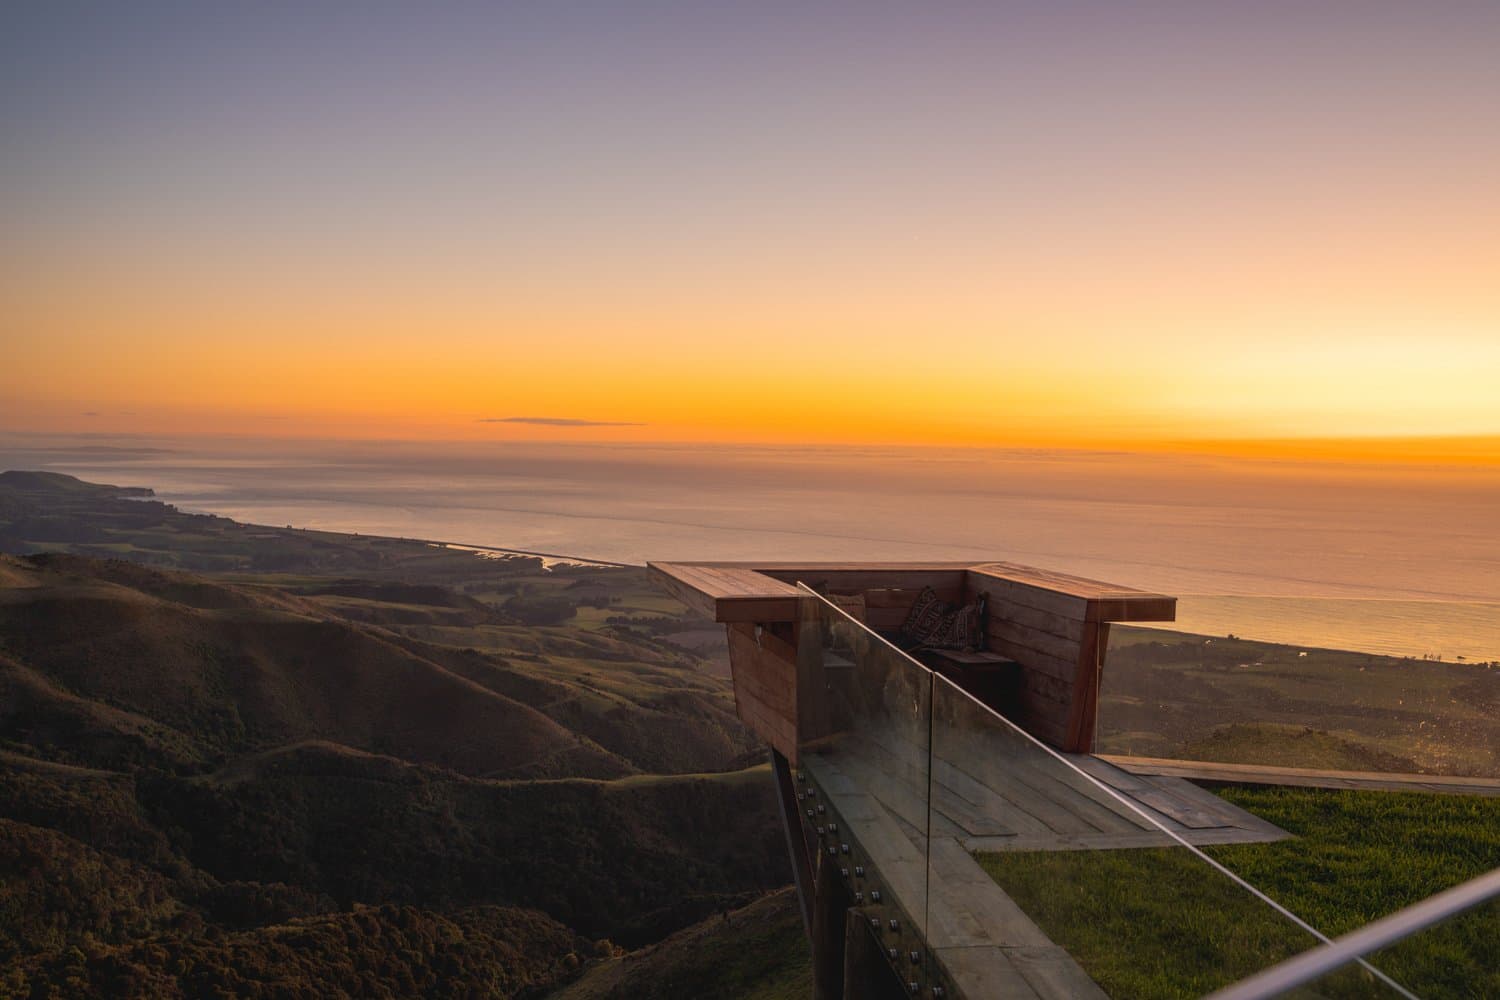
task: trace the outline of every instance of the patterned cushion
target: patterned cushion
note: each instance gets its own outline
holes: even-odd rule
[[[957,607],[942,601],[930,587],[924,587],[913,604],[898,634],[899,641],[903,648],[910,650],[920,647],[944,649],[981,649],[984,645],[985,613],[983,596],[974,604]]]
[[[977,603],[963,606],[945,616],[941,628],[926,641],[925,645],[932,648],[951,649],[979,649],[983,625],[981,607]]]
[[[903,645],[919,645],[927,642],[937,631],[943,627],[944,621],[950,610],[948,605],[939,599],[932,587],[924,587],[919,593],[898,633]]]

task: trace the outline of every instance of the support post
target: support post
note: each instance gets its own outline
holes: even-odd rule
[[[796,785],[788,759],[778,751],[772,748],[771,759],[778,793],[777,798],[805,929],[810,941],[813,937],[814,887],[811,862],[796,794]]]
[[[845,964],[846,916],[853,901],[850,892],[833,865],[820,857],[817,870],[812,942],[814,1000],[845,1000]]]
[[[867,914],[860,909],[849,909],[846,914],[844,949],[843,1000],[904,1000],[909,994],[895,974],[871,928]]]

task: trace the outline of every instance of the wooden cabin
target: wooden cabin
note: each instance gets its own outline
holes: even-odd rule
[[[1176,598],[1007,562],[851,563],[662,562],[647,565],[657,583],[691,607],[727,627],[736,701],[741,720],[795,764],[798,744],[818,737],[816,682],[797,673],[797,632],[802,583],[840,604],[875,631],[896,641],[916,599],[927,589],[955,608],[983,603],[983,641],[967,649],[917,649],[914,654],[1040,740],[1063,752],[1085,753],[1093,751],[1101,682],[1111,622],[1174,621]]]

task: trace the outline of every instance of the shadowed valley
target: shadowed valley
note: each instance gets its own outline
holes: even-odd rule
[[[568,981],[586,967],[752,901],[787,881],[785,853],[762,753],[736,720],[728,684],[712,657],[661,636],[705,627],[650,589],[639,571],[490,556],[416,542],[258,528],[180,511],[130,492],[43,474],[0,474],[0,539],[14,555],[0,556],[0,787],[0,996],[68,996],[84,990],[123,996],[522,995]]]

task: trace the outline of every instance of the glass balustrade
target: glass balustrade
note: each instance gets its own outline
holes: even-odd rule
[[[1057,754],[944,677],[934,677],[928,929],[936,952],[987,945],[1029,956],[1016,970],[1031,984],[1068,985],[1047,995],[1173,998],[1199,997],[1317,946],[1320,938],[1188,844],[1187,840],[1239,836],[1227,809],[1210,794],[1169,790],[1087,756]],[[975,862],[993,880],[993,887],[980,886],[970,877]]]
[[[876,941],[920,990],[927,985],[928,848],[932,674],[828,599],[804,586],[797,651],[799,769],[811,794],[803,814],[811,820],[819,864],[817,885],[847,895],[850,904],[866,912]]]
[[[821,862],[820,885],[836,883],[867,920],[885,952],[923,993],[952,982],[1009,983],[1019,991],[1059,997],[1200,997],[1228,987],[1325,944],[1271,878],[1259,885],[1267,845],[1301,843],[1237,805],[1235,798],[1182,782],[1155,782],[1087,754],[1060,754],[1008,719],[960,685],[897,648],[831,599],[804,586],[798,643],[798,744],[810,829]],[[1383,949],[1283,995],[1337,998],[1375,996],[1469,996],[1453,984],[1485,983],[1494,976],[1496,916],[1491,908],[1474,912],[1427,942]],[[1065,679],[1027,674],[1023,699],[1066,697]],[[1133,637],[1124,648],[1158,641]]]

